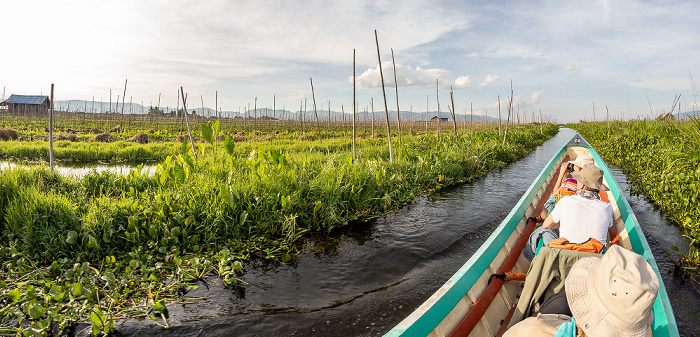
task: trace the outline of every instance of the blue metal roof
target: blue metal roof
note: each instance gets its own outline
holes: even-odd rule
[[[48,96],[39,96],[17,95],[13,94],[5,101],[2,103],[11,104],[9,103],[18,104],[23,104],[38,105],[44,103],[44,101],[48,100]]]

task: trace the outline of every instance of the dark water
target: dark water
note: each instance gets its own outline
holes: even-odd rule
[[[439,288],[478,248],[507,214],[547,162],[574,133],[572,129],[563,129],[559,134],[525,158],[483,178],[418,199],[394,213],[364,224],[359,224],[334,238],[330,244],[308,244],[308,249],[297,257],[293,265],[272,266],[256,261],[247,264],[243,280],[249,284],[230,289],[211,283],[189,293],[193,297],[207,297],[201,304],[170,305],[170,329],[164,329],[147,320],[120,321],[116,326],[120,334],[128,336],[379,336],[387,332]],[[672,243],[687,251],[688,242],[680,237],[677,229],[670,224],[642,198],[630,197],[630,202],[647,235],[660,267],[666,269],[672,265],[660,256]],[[663,273],[680,327],[685,336],[700,335],[696,322],[699,317],[700,295],[690,282],[683,285],[671,275]],[[625,176],[616,170],[618,180],[626,189]]]

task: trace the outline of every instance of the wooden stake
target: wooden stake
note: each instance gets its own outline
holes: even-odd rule
[[[123,127],[123,126],[124,108],[125,95],[127,84],[128,78],[125,82],[124,92],[122,98],[123,102],[122,103],[121,117],[120,126],[120,131],[124,132]]]
[[[317,124],[317,132],[321,133],[320,132],[320,124],[317,112],[315,97],[315,95],[313,85],[312,78],[310,78],[311,83],[312,95],[314,109],[314,113]]]
[[[374,114],[373,101],[373,97],[372,97],[370,102],[371,108],[371,114],[372,112],[371,118],[372,116],[371,122],[371,126],[372,138],[376,137],[375,136],[374,123],[374,118],[375,118]]]
[[[388,107],[386,99],[384,80],[380,55],[380,51],[378,41],[377,32],[375,29],[375,38],[377,49],[378,58],[380,74],[381,81],[382,85],[382,89],[384,100],[387,129],[387,134],[389,147],[390,161],[393,165],[393,152],[391,140],[391,133],[389,120]]]
[[[457,125],[456,123],[455,110],[452,85],[450,88],[450,95],[452,107],[451,111],[452,115],[453,121],[454,130],[455,142],[458,142]]]
[[[192,134],[187,112],[186,109],[186,96],[185,96],[183,88],[181,86],[180,90],[183,103],[183,106],[185,110],[185,118],[186,122],[191,145],[195,160],[199,159],[198,158],[195,145]]]
[[[352,145],[353,155],[353,159],[356,159],[356,103],[356,81],[355,62],[356,52],[354,48],[353,51],[353,123],[352,121],[353,133]]]
[[[440,109],[439,96],[439,79],[436,78],[436,88],[437,108],[437,121],[438,119],[437,126],[438,124],[437,131],[437,137],[438,141],[440,141],[441,123]]]
[[[54,111],[53,107],[54,101],[54,85],[52,82],[51,87],[51,97],[49,119],[49,140],[50,144],[49,150],[50,168],[50,172],[53,173],[54,171],[54,162],[53,139],[53,135],[54,115]]]
[[[393,48],[391,48],[392,58],[393,67],[395,83],[396,102],[397,104],[397,119],[398,139],[400,148],[402,146],[401,135],[401,125],[400,110],[399,106],[398,89],[398,85],[396,71],[396,67],[394,57]]]

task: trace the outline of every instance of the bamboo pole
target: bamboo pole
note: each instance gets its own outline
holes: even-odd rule
[[[429,95],[426,95],[426,106],[425,123],[425,131],[427,134],[428,130],[428,123],[429,119],[430,119],[428,114],[429,108]]]
[[[389,120],[388,107],[386,99],[385,87],[384,82],[382,67],[380,55],[380,51],[378,41],[377,31],[375,29],[375,38],[377,49],[378,59],[379,65],[380,75],[382,86],[383,98],[384,96],[385,113],[387,129],[387,134],[389,147],[390,161],[393,165],[393,152],[391,140],[391,133]]]
[[[50,172],[53,173],[54,171],[54,162],[53,139],[54,114],[53,104],[54,100],[54,85],[52,82],[51,87],[51,94],[50,92],[51,97],[49,119],[49,152]]]
[[[470,102],[470,133],[473,132],[473,104],[474,103]]]
[[[376,137],[375,136],[374,123],[374,118],[375,118],[374,114],[373,101],[373,97],[372,97],[370,102],[371,108],[371,114],[372,112],[371,118],[372,116],[371,122],[371,126],[372,138]]]
[[[397,80],[396,67],[394,57],[393,48],[391,48],[392,60],[394,76],[395,84],[396,101],[397,105],[397,124],[399,147],[403,146],[402,145],[401,134],[401,125],[400,110],[399,106],[398,89],[398,84]]]
[[[498,122],[499,138],[501,135],[501,108],[500,95],[498,95]]]
[[[316,104],[315,95],[314,91],[312,78],[310,77],[311,86],[312,92],[312,96],[314,109],[314,113],[317,124],[317,132],[321,133],[320,132],[320,124],[317,112],[317,108]],[[353,129],[354,127],[354,120],[353,122]],[[353,105],[354,107],[354,102]]]
[[[356,160],[356,105],[357,107],[356,100],[356,69],[355,65],[356,57],[356,51],[357,50],[353,49],[353,120],[352,124],[353,134],[352,143],[353,159]],[[313,93],[313,88],[312,91]]]
[[[120,132],[123,131],[123,125],[124,109],[125,95],[127,84],[128,79],[126,80],[125,81],[124,92],[122,98],[123,101],[122,102],[121,119],[120,124]]]
[[[437,108],[437,137],[438,141],[440,141],[441,123],[440,109],[439,96],[439,78],[436,78],[436,88]]]
[[[512,79],[511,82],[511,94],[509,100],[509,104],[507,120],[505,129],[503,141],[503,145],[505,145],[505,142],[507,137],[509,126],[512,109],[513,99],[513,94],[512,83]]]
[[[542,135],[543,132],[542,117],[542,113],[540,108],[539,113],[539,120],[541,132]]]
[[[186,109],[186,97],[184,93],[184,91],[182,87],[180,87],[181,95],[183,103],[183,106],[185,110],[185,118],[186,122],[191,145],[195,160],[199,159],[198,158],[194,141],[192,136],[191,127],[189,122],[188,115]]]
[[[455,142],[458,142],[457,126],[456,122],[454,101],[453,94],[453,90],[451,85],[450,90],[450,95],[452,107],[451,111],[452,113],[453,122],[454,130]]]

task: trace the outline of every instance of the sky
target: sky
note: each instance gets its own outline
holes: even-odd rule
[[[456,113],[496,116],[500,98],[502,118],[506,116],[512,83],[514,111],[531,119],[542,114],[546,120],[564,123],[607,118],[646,118],[670,111],[678,94],[681,112],[700,109],[700,1],[562,1],[558,0],[514,1],[421,1],[417,0],[383,1],[360,0],[348,1],[136,1],[60,1],[39,0],[1,2],[2,28],[0,35],[0,82],[5,94],[48,95],[52,83],[56,100],[108,100],[123,94],[126,85],[126,102],[160,105],[175,107],[180,86],[188,96],[188,106],[218,108],[225,111],[242,111],[253,105],[295,111],[305,102],[310,111],[315,98],[317,109],[352,112],[354,70],[357,110],[397,111],[396,81],[400,111],[437,111],[447,112],[452,89]],[[376,40],[378,41],[386,94],[386,108],[383,97]]]

